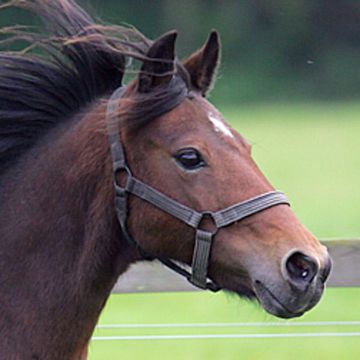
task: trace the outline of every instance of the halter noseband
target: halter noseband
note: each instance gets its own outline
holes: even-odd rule
[[[128,242],[136,246],[145,258],[157,259],[166,266],[183,276],[191,283],[200,288],[214,291],[221,290],[215,283],[208,279],[207,274],[212,242],[217,230],[249,216],[271,207],[282,204],[290,205],[286,196],[280,191],[268,192],[216,212],[198,212],[172,199],[150,186],[135,178],[127,164],[124,148],[121,141],[119,121],[114,121],[118,103],[126,89],[122,87],[115,91],[108,102],[106,118],[113,165],[115,193],[115,207],[118,220],[123,233]],[[134,195],[150,203],[195,229],[195,244],[190,272],[180,266],[171,259],[165,258],[148,256],[140,247],[137,241],[132,237],[127,228],[128,206],[128,194]],[[212,232],[201,229],[200,225],[204,218],[210,218],[216,227],[216,231]],[[121,173],[126,173],[126,182],[124,186],[118,183],[116,176]]]

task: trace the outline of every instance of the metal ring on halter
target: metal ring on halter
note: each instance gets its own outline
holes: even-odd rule
[[[120,195],[122,192],[128,191],[129,185],[133,176],[131,171],[127,165],[123,165],[118,167],[117,167],[113,175],[114,179],[114,183],[116,190],[117,194],[119,191]],[[121,177],[121,173],[125,173],[125,185],[123,186],[119,183],[118,178],[120,175]]]
[[[203,211],[205,212],[201,212],[201,217],[197,226],[197,229],[202,230],[202,223],[207,219],[209,219],[211,222],[214,228],[214,230],[206,230],[214,236],[217,232],[219,229],[219,227],[217,226],[214,212],[210,211]]]

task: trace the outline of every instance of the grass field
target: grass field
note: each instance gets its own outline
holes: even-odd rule
[[[293,208],[305,224],[320,238],[360,236],[360,104],[346,103],[340,104],[270,105],[259,107],[231,108],[222,109],[227,119],[254,144],[254,157],[276,187],[286,192],[291,200]],[[268,326],[229,328],[171,328],[97,329],[95,336],[196,334],[289,333],[340,332],[360,332],[360,326],[310,326],[296,327],[286,326],[287,322],[276,319],[267,314],[256,305],[248,303],[230,295],[221,293],[142,294],[112,295],[101,318],[100,324],[209,323],[240,322],[274,322],[285,326]],[[337,337],[315,338],[264,339],[159,340],[93,341],[90,347],[90,360],[132,359],[211,360],[254,359],[264,360],[331,359],[351,360],[360,358],[360,337]],[[328,289],[320,305],[297,321],[360,321],[360,288],[348,289]]]

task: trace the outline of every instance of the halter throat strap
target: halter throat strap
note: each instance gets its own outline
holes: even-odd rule
[[[220,289],[214,282],[208,279],[208,269],[213,239],[219,229],[230,225],[247,217],[274,206],[282,204],[290,205],[286,196],[280,191],[268,192],[216,212],[198,212],[178,202],[134,177],[127,163],[124,148],[121,141],[120,132],[120,120],[117,115],[118,102],[123,95],[125,88],[123,87],[116,90],[108,101],[106,120],[113,165],[113,169],[115,193],[115,207],[118,220],[122,231],[127,241],[136,246],[144,258],[151,259],[157,259],[166,266],[183,276],[194,285],[200,288],[215,291]],[[190,272],[170,259],[152,256],[143,251],[136,240],[132,237],[127,228],[128,208],[128,200],[129,194],[136,196],[153,205],[183,222],[195,230],[195,244]],[[212,232],[201,229],[201,223],[204,218],[211,218],[216,230]],[[118,183],[117,177],[120,173],[126,176],[125,186]]]

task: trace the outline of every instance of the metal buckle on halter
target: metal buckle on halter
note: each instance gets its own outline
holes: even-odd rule
[[[116,195],[115,198],[115,202],[116,210],[120,224],[123,230],[123,231],[127,231],[126,228],[126,221],[128,210],[127,201],[128,203],[128,191],[127,191],[129,183],[132,177],[132,173],[128,167],[124,162],[119,162],[114,164],[114,168],[113,179],[115,190]],[[123,175],[125,176],[124,180],[125,184],[123,185],[119,182],[122,181],[119,177]]]

